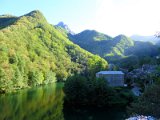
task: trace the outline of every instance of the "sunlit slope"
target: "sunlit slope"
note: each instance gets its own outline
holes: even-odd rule
[[[47,22],[43,15],[38,11],[33,11],[28,14],[17,18],[14,22],[9,24],[5,28],[1,22],[2,27],[0,31],[0,87],[0,91],[4,91],[6,90],[25,87],[34,85],[45,84],[53,82],[57,80],[65,80],[69,76],[76,73],[88,75],[89,74],[93,74],[97,71],[101,69],[105,69],[108,63],[103,59],[88,52],[82,49],[78,46],[74,44],[70,41],[62,34],[51,25]]]

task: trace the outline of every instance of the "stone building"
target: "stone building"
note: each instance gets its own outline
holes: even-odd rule
[[[96,72],[96,77],[99,78],[103,77],[104,78],[106,79],[110,86],[124,86],[124,73],[121,71],[101,71],[97,73]]]

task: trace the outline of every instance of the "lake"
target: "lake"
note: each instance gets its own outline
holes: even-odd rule
[[[53,84],[32,88],[30,89],[24,89],[19,91],[15,93],[4,94],[0,95],[0,120],[124,120],[126,117],[125,109],[116,109],[110,108],[102,109],[92,108],[74,109],[70,107],[63,107],[63,102],[64,94],[62,89],[64,84],[60,83],[55,83]]]

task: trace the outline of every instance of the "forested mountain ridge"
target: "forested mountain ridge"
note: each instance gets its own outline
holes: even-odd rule
[[[100,33],[94,30],[85,30],[78,34],[74,35],[68,35],[72,37],[69,37],[73,42],[77,44],[81,47],[95,54],[97,54],[104,58],[108,59],[112,59],[114,56],[117,60],[117,57],[123,57],[125,49],[129,48],[129,47],[134,45],[134,42],[129,38],[123,35],[119,35],[113,38],[109,36],[102,33]]]
[[[0,29],[3,28],[4,28],[9,25],[15,22],[18,18],[18,17],[10,15],[0,15]]]
[[[127,69],[131,67],[131,68],[138,67],[144,64],[155,64],[156,60],[156,56],[159,56],[160,51],[158,46],[153,44],[154,43],[147,42],[135,41],[132,39],[124,35],[119,35],[113,38],[109,36],[94,30],[85,30],[77,34],[71,35],[73,34],[65,34],[69,39],[81,47],[94,54],[97,54],[104,58],[111,63],[114,63],[123,68],[127,68]],[[64,27],[63,29],[65,31],[66,31]],[[60,25],[59,28],[62,28]]]
[[[111,60],[123,57],[125,56],[125,50],[126,50],[131,47],[134,46],[134,42],[129,38],[124,35],[119,35],[115,37],[114,37],[111,42],[106,45],[110,47],[110,49],[108,53],[106,53],[104,57],[107,59],[111,59]]]
[[[85,30],[83,31],[82,32],[75,35],[75,41],[81,41],[79,39],[83,40],[83,42],[90,42],[97,41],[101,41],[106,40],[104,41],[109,40],[113,38],[109,36],[102,33],[98,32],[95,30]]]
[[[98,56],[92,54],[82,49],[78,46],[74,44],[69,40],[60,32],[54,27],[48,23],[43,15],[40,11],[33,11],[25,15],[19,17],[15,17],[14,21],[6,23],[5,22],[3,26],[3,21],[1,17],[0,18],[1,23],[0,30],[0,55],[1,53],[0,62],[0,90],[1,92],[25,87],[32,86],[54,82],[58,80],[65,80],[67,77],[76,73],[81,74],[93,74],[97,71],[102,69],[106,69],[107,65],[106,61]]]
[[[80,46],[81,47],[94,54],[99,54],[97,55],[103,56],[103,51],[102,46],[105,50],[106,49],[105,44],[107,41],[111,39],[111,37],[104,34],[98,32],[94,30],[86,30],[78,34],[74,35],[69,35],[69,39]]]

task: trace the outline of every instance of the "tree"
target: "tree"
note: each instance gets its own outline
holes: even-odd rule
[[[39,85],[43,83],[44,79],[43,73],[41,71],[33,70],[31,71],[29,71],[28,76],[28,85],[30,86],[34,85],[33,86]]]
[[[56,82],[56,74],[54,72],[50,71],[45,74],[45,78],[44,83],[46,84],[54,82]]]
[[[138,114],[147,115],[151,115],[155,117],[158,117],[159,119],[160,115],[160,93],[159,95],[160,91],[160,85],[153,85],[151,86],[147,89],[146,90],[142,96],[139,96],[141,97],[137,100],[139,101],[136,101],[133,103],[131,105],[128,109],[128,112],[131,114]]]
[[[15,67],[14,71],[15,71],[14,75],[12,79],[14,87],[16,88],[20,88],[24,86],[24,79],[22,75],[21,74],[20,70],[16,67]]]
[[[97,79],[98,78],[90,78],[86,79],[85,77],[78,75],[68,78],[67,81],[65,83],[64,88],[65,98],[65,102],[74,106],[80,105],[81,106],[94,106],[98,107],[111,106],[125,106],[129,103],[133,101],[133,94],[128,90],[122,88],[118,89],[108,86],[108,85],[105,79],[101,78]]]
[[[77,75],[74,76],[70,77],[69,77],[65,83],[64,90],[66,97],[65,96],[66,101],[72,104],[78,105],[79,104],[84,104],[88,102],[86,98],[87,98],[89,86],[85,77]]]
[[[13,84],[11,80],[10,81],[5,73],[5,70],[2,68],[0,68],[0,93],[2,93],[10,91],[11,87],[12,89],[12,84]]]

